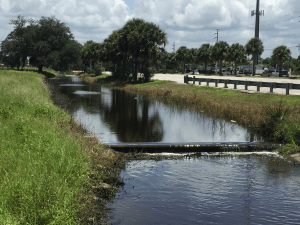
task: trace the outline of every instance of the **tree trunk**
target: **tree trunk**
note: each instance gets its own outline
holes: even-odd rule
[[[282,77],[282,67],[283,67],[280,63],[279,68],[279,77]]]
[[[146,62],[145,68],[144,75],[145,82],[149,82],[150,80],[150,73],[149,69],[150,61],[149,57],[147,57]]]
[[[255,67],[256,59],[256,55],[253,55],[252,58],[253,63],[253,67],[252,76],[255,76]]]
[[[237,75],[236,72],[237,64],[235,60],[235,70],[234,74]]]
[[[43,65],[39,65],[38,68],[38,73],[42,73],[42,71]]]
[[[134,68],[133,81],[136,82],[137,82],[137,60],[135,56],[134,59]]]
[[[219,74],[220,76],[224,75],[222,73],[222,60],[220,60],[219,65],[220,65]]]

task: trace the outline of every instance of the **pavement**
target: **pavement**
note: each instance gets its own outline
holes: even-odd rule
[[[203,78],[220,79],[238,80],[263,82],[267,82],[286,83],[300,84],[300,79],[295,79],[281,78],[275,77],[277,78],[270,77],[268,78],[244,76],[244,77],[227,76],[227,75],[222,76],[208,75],[193,75],[189,74],[189,77]],[[187,75],[185,74],[155,74],[152,78],[152,79],[159,80],[168,80],[173,81],[179,84],[184,84],[184,75]],[[257,87],[255,86],[250,86],[248,87],[248,91],[245,91],[245,85],[237,85],[237,90],[250,93],[258,93],[257,91]],[[274,88],[273,92],[277,94],[285,95],[287,91],[283,88]],[[268,93],[270,92],[270,88],[268,87],[261,87],[260,89],[260,93]],[[300,95],[300,90],[290,89],[290,95]],[[234,89],[234,85],[232,84],[228,84],[228,88],[230,89]],[[225,84],[221,83],[218,88],[223,88]],[[202,82],[200,86],[206,86],[206,82]],[[210,87],[215,87],[215,83],[210,83]],[[195,85],[199,85],[197,81]],[[189,83],[192,84],[191,80]]]

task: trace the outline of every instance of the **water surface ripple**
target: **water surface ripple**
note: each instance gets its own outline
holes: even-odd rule
[[[122,176],[126,184],[118,194],[112,205],[111,224],[241,224],[300,224],[300,168],[292,163],[275,156],[257,155],[248,155],[246,156],[223,156],[219,157],[211,156],[190,159],[154,161],[146,160],[129,162]]]

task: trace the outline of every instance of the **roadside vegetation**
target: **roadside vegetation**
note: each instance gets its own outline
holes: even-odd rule
[[[83,128],[75,124],[67,112],[53,105],[47,89],[43,83],[40,74],[29,71],[0,70],[0,194],[0,224],[67,224],[92,223],[105,217],[99,207],[105,207],[105,203],[111,199],[120,182],[118,172],[123,165],[121,159],[111,150],[99,144],[95,138],[85,133]]]
[[[221,117],[231,122],[235,122],[254,131],[264,139],[286,144],[278,151],[283,154],[291,154],[299,152],[300,136],[300,100],[298,96],[284,96],[273,94],[251,94],[245,93],[235,90],[207,87],[200,87],[193,85],[181,85],[166,81],[154,81],[146,84],[126,85],[121,88],[127,91],[141,93],[151,98],[155,98],[168,104],[202,112],[214,117]]]

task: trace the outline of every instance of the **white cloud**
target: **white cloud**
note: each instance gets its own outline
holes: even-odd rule
[[[252,0],[208,0],[204,1],[192,0],[135,0],[135,9],[131,11],[126,4],[126,0],[41,0],[0,0],[0,40],[4,40],[7,35],[13,28],[9,23],[11,19],[16,19],[19,13],[26,18],[31,17],[35,19],[39,19],[43,16],[50,16],[55,15],[56,18],[65,23],[71,28],[76,40],[83,43],[89,40],[101,42],[111,34],[113,30],[117,30],[123,26],[127,20],[133,17],[143,18],[147,21],[155,23],[167,32],[169,44],[166,49],[172,52],[172,44],[176,41],[176,48],[183,46],[198,48],[204,43],[214,44],[216,41],[215,29],[219,29],[219,39],[227,42],[230,44],[237,42],[244,45],[248,40],[254,36],[254,31],[255,17],[251,17],[251,11],[256,9],[256,1]],[[260,9],[264,11],[264,16],[260,16],[260,36],[266,49],[273,49],[279,45],[284,44],[290,47],[298,45],[298,41],[300,33],[298,30],[300,10],[297,12],[300,2],[296,0],[265,0],[261,2]],[[299,53],[296,47],[291,48],[294,57],[297,57]],[[270,56],[272,50],[266,50],[262,56],[265,57]]]

